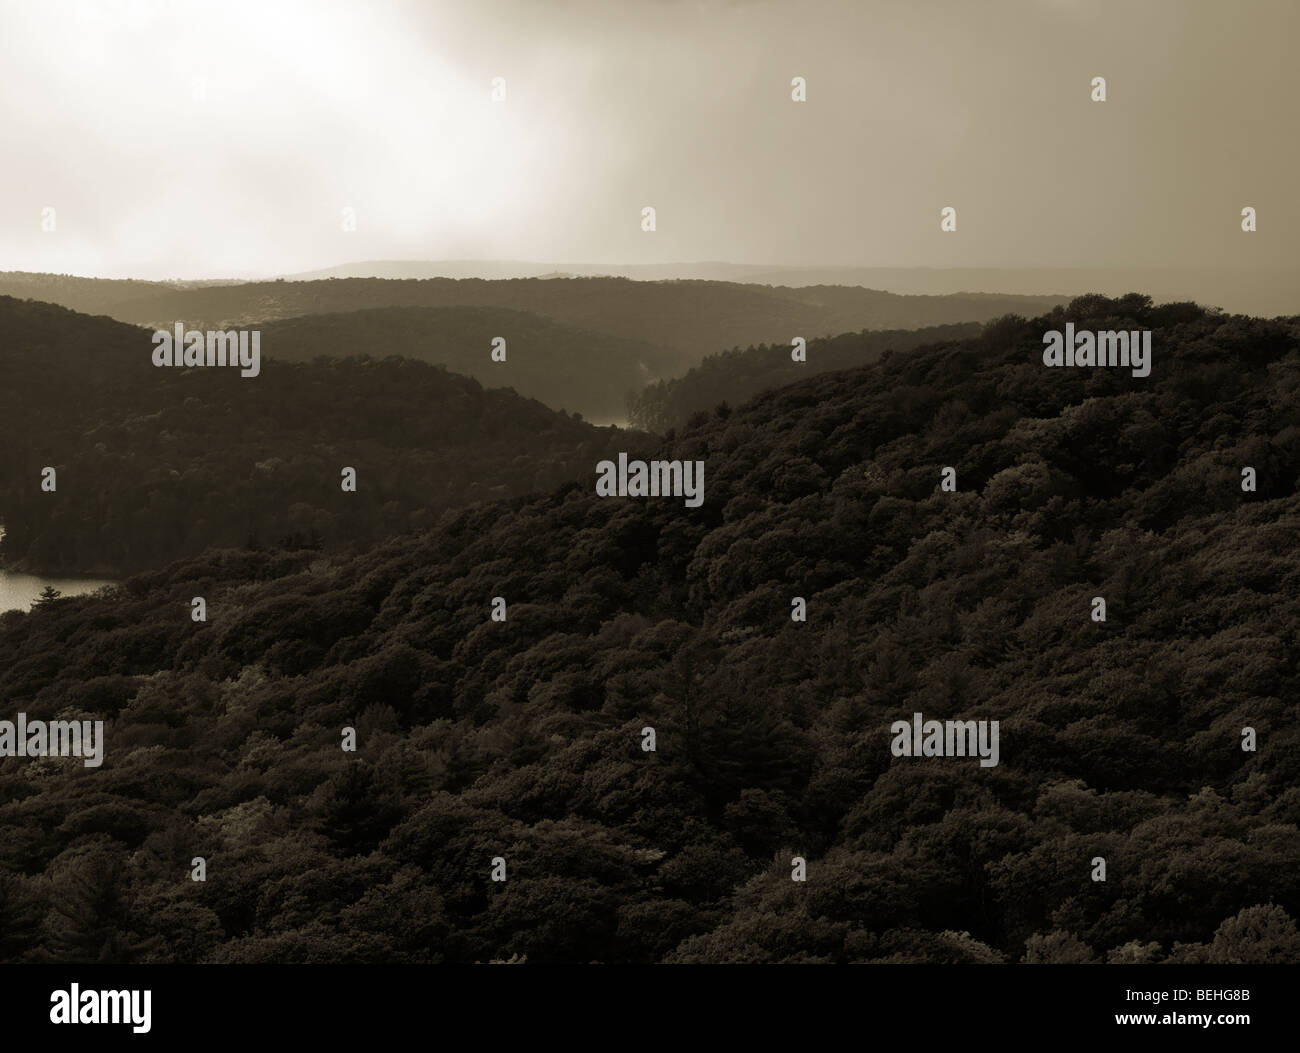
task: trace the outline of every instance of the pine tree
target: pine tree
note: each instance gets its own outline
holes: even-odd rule
[[[33,603],[33,608],[47,604],[58,598],[62,595],[61,591],[56,589],[50,585],[46,585],[42,591],[38,600]]]

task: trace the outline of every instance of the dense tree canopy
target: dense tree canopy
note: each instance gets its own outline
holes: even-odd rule
[[[636,426],[659,434],[681,426],[695,414],[723,403],[733,405],[743,402],[766,390],[794,382],[814,374],[865,365],[890,352],[971,338],[983,328],[975,322],[908,330],[865,331],[806,341],[804,360],[795,360],[793,343],[734,349],[710,356],[683,376],[660,380],[632,391],[627,398],[628,419]]]
[[[442,512],[471,502],[531,492],[584,476],[595,461],[623,444],[622,432],[594,427],[506,390],[486,389],[475,380],[411,359],[356,357],[289,363],[264,356],[260,375],[246,378],[230,367],[183,369],[152,366],[150,332],[45,304],[0,298],[0,357],[7,382],[0,390],[0,504],[4,562],[47,572],[121,573],[158,565],[212,546],[298,544],[336,550],[434,524]],[[344,467],[357,470],[356,493],[341,489]],[[41,489],[44,468],[55,468],[56,491]]]
[[[586,481],[454,512],[435,528],[342,560],[304,551],[215,550],[139,576],[97,597],[66,597],[0,617],[0,712],[106,720],[105,765],[42,758],[0,761],[0,953],[9,961],[545,961],[1064,962],[1300,960],[1300,733],[1296,725],[1300,509],[1300,326],[1130,298],[1085,298],[1040,319],[1003,318],[977,337],[790,384],[630,453],[706,460],[706,501],[601,499]],[[1081,327],[1154,329],[1153,372],[1043,368],[1041,334],[1068,318]],[[1001,721],[1001,764],[891,756],[889,725],[912,715]],[[208,622],[190,621],[194,595],[208,598]],[[807,858],[807,882],[791,882],[792,856]],[[807,599],[808,622],[791,621],[791,597]],[[207,881],[190,881],[191,857],[207,859]],[[956,493],[938,489],[943,466],[956,468]],[[1091,597],[1107,599],[1105,623],[1089,618]],[[493,857],[507,860],[508,881],[489,880]],[[1242,492],[1241,467],[1257,469],[1257,491]],[[488,617],[493,596],[508,601],[506,622]],[[1107,860],[1107,881],[1089,879],[1096,856]],[[340,750],[341,729],[351,726],[359,749]],[[656,729],[657,750],[642,751],[642,728]],[[1244,727],[1259,735],[1255,752],[1241,750]]]

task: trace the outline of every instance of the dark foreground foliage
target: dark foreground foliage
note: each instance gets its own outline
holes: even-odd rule
[[[0,716],[105,718],[108,759],[95,771],[72,759],[0,760],[0,959],[78,961],[673,961],[677,962],[1300,961],[1300,740],[1296,719],[1300,617],[1300,327],[1131,298],[1086,298],[1043,319],[1004,318],[975,339],[797,383],[686,430],[659,453],[706,460],[706,502],[694,510],[673,499],[598,499],[590,483],[450,514],[436,529],[336,563],[306,551],[212,551],[94,597],[60,598],[0,619]],[[1043,368],[1041,334],[1069,319],[1082,328],[1154,328],[1153,374]],[[1001,721],[1001,763],[892,757],[888,725],[913,714]],[[937,492],[942,466],[957,468],[958,493]],[[208,598],[208,623],[190,622],[193,596]],[[808,623],[790,621],[791,597],[808,599]],[[808,858],[808,881],[791,881],[791,856]],[[507,622],[489,620],[492,596],[508,600]],[[1107,598],[1107,622],[1089,619],[1091,597]],[[206,857],[207,882],[189,880],[192,857]],[[1240,470],[1257,469],[1258,492],[1242,493]],[[495,856],[507,859],[508,881],[488,880]],[[358,752],[340,750],[343,727],[356,727]],[[1242,728],[1257,729],[1258,751],[1241,751]],[[657,752],[639,749],[645,726],[657,729]],[[1095,856],[1107,859],[1107,881],[1089,880]]]

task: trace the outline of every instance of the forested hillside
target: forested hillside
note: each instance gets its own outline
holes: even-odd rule
[[[722,404],[735,405],[763,392],[820,373],[865,365],[890,352],[970,338],[980,333],[979,323],[966,323],[911,330],[861,331],[806,342],[804,360],[794,360],[792,343],[733,349],[706,357],[703,362],[680,377],[660,380],[632,392],[626,400],[628,419],[634,426],[661,433],[683,424],[694,414]]]
[[[82,313],[114,316],[119,305],[144,296],[207,286],[231,285],[229,280],[150,281],[137,279],[112,279],[83,277],[74,275],[16,271],[0,271],[0,296],[37,300],[60,305]]]
[[[627,395],[676,367],[676,355],[652,344],[563,325],[543,316],[507,308],[447,307],[439,308],[378,308],[340,313],[304,315],[263,326],[263,348],[283,360],[308,360],[317,356],[396,355],[445,366],[453,372],[474,378],[488,388],[509,387],[554,409],[575,412],[596,420],[623,419]],[[493,341],[499,337],[505,341],[505,361],[493,360]]]
[[[215,551],[136,578],[102,596],[60,599],[0,617],[2,711],[107,721],[104,766],[40,758],[0,765],[0,958],[7,961],[365,961],[980,962],[1300,960],[1300,734],[1297,729],[1300,538],[1300,326],[1129,298],[1084,298],[1043,318],[1003,318],[975,338],[805,379],[675,433],[657,453],[707,463],[705,504],[596,497],[591,480],[462,511],[433,530],[332,562],[308,552]],[[1069,320],[1082,327],[1154,330],[1153,371],[1043,368],[1042,333]],[[1001,762],[892,756],[889,725],[918,711],[929,717],[1001,721]],[[191,621],[191,597],[207,598],[208,622]],[[790,881],[793,855],[807,858],[807,882]],[[939,490],[942,467],[956,468],[957,492]],[[807,600],[807,623],[791,621],[791,598]],[[1104,624],[1088,617],[1094,596],[1109,604]],[[488,617],[494,596],[509,604],[504,623]],[[206,859],[206,882],[189,880],[194,856]],[[1242,492],[1242,467],[1257,470],[1257,491]],[[1089,880],[1097,856],[1108,862],[1107,881]],[[339,749],[346,727],[356,729],[357,752]],[[506,882],[489,880],[497,856],[509,867]],[[1246,726],[1259,736],[1254,753],[1240,748]]]
[[[408,359],[359,357],[302,364],[263,359],[260,375],[245,379],[237,368],[157,369],[149,331],[43,304],[0,298],[0,366],[7,382],[0,389],[0,522],[6,528],[0,552],[5,563],[42,571],[119,573],[154,567],[213,546],[292,544],[335,550],[432,525],[442,512],[467,503],[545,489],[583,476],[594,462],[625,442],[617,430],[594,428],[506,390],[485,390],[477,381]],[[343,468],[356,469],[356,492],[343,492]],[[54,493],[41,489],[46,466],[56,469]]]
[[[457,279],[395,280],[356,278],[335,280],[254,282],[178,289],[151,283],[146,292],[124,300],[115,296],[105,312],[126,323],[167,328],[179,320],[194,328],[244,328],[296,316],[384,307],[462,307],[505,308],[530,312],[569,326],[662,348],[674,355],[674,371],[684,371],[718,350],[803,336],[807,339],[869,328],[913,328],[959,322],[984,321],[1009,312],[1035,313],[1065,301],[1062,297],[962,294],[939,296],[903,296],[863,288],[823,286],[788,288],[705,281],[642,282],[619,278],[567,278],[502,280]],[[48,295],[31,287],[30,276],[24,276],[22,296],[61,303],[66,283],[54,281]],[[81,299],[94,293],[79,285],[71,292]]]

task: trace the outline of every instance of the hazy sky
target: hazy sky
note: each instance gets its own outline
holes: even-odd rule
[[[1300,10],[1298,0],[869,0],[712,3],[669,0],[173,0],[0,0],[0,269],[143,277],[251,276],[298,271],[359,259],[511,258],[561,262],[656,263],[678,261],[895,266],[1292,266],[1296,261]],[[1259,232],[1241,233],[1240,209],[1257,208]],[[957,208],[957,232],[938,230],[942,207]],[[790,100],[792,76],[807,78],[807,103]],[[1092,77],[1106,77],[1108,101],[1090,101]],[[644,205],[657,208],[657,231],[639,229]],[[506,78],[506,102],[490,101],[493,77]],[[355,208],[357,230],[341,231],[342,208]],[[55,208],[56,230],[41,231],[45,207]]]

